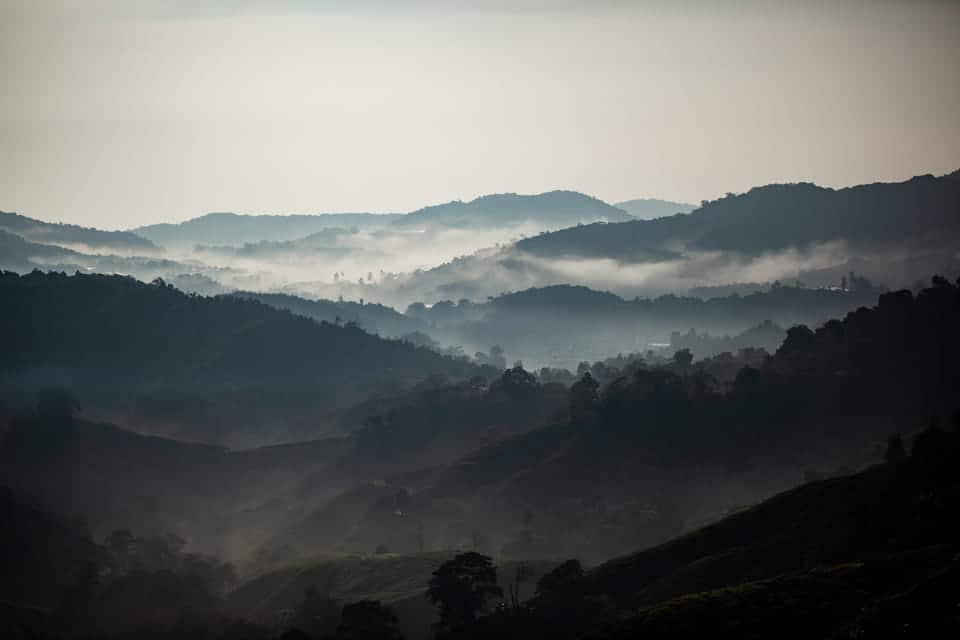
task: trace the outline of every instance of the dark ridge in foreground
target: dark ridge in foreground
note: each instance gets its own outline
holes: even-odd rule
[[[483,618],[477,624],[448,633],[448,638],[625,638],[726,637],[730,633],[742,638],[828,638],[946,637],[960,630],[956,609],[960,601],[960,528],[954,512],[960,505],[960,433],[931,428],[914,439],[913,454],[850,476],[812,483],[784,493],[743,512],[649,550],[605,563],[584,574],[567,571],[567,580],[541,580],[537,596],[522,607]]]

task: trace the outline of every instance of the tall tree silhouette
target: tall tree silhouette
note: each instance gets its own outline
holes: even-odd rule
[[[433,574],[425,596],[432,602],[440,607],[440,621],[437,628],[449,630],[474,621],[479,613],[485,608],[489,599],[503,595],[503,590],[497,585],[497,570],[490,557],[474,552],[468,552],[459,555],[439,567]]]

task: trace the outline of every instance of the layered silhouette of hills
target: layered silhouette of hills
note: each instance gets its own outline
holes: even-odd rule
[[[106,231],[69,224],[44,222],[17,214],[0,211],[0,230],[19,236],[33,243],[71,248],[84,248],[97,252],[105,252],[128,254],[151,254],[160,250],[157,246],[143,237],[127,231]]]
[[[865,442],[881,442],[886,434],[919,428],[933,415],[949,420],[958,409],[960,345],[954,325],[960,318],[960,288],[939,278],[934,286],[913,297],[908,291],[884,294],[874,308],[862,308],[813,331],[803,326],[791,328],[777,353],[757,366],[742,368],[730,388],[722,388],[699,364],[680,361],[665,367],[636,364],[601,389],[591,391],[592,383],[571,387],[570,418],[497,443],[418,480],[424,493],[439,498],[484,500],[507,495],[519,513],[528,508],[542,518],[531,532],[532,547],[555,554],[578,548],[577,556],[627,548],[677,532],[678,518],[689,519],[707,503],[695,497],[701,492],[735,495],[752,502],[767,491],[795,484],[805,468],[848,463]],[[592,542],[580,541],[578,528],[564,528],[586,499],[596,506]],[[753,474],[752,488],[744,494],[737,478],[738,473]],[[638,500],[637,511],[624,513],[611,506]],[[636,529],[622,526],[637,517]],[[695,480],[682,470],[696,468]]]
[[[693,212],[645,220],[577,225],[519,240],[507,247],[474,253],[398,280],[384,295],[403,302],[466,298],[477,300],[509,291],[563,284],[579,284],[632,297],[761,281],[802,281],[819,287],[836,286],[851,271],[891,287],[909,287],[935,273],[953,273],[960,270],[960,261],[954,248],[960,239],[960,175],[956,173],[940,177],[920,176],[901,183],[879,183],[834,190],[810,184],[767,185],[704,204]]]
[[[30,270],[41,264],[68,264],[72,262],[77,265],[87,257],[78,252],[58,246],[27,241],[22,236],[0,229],[0,259],[6,269]]]
[[[298,215],[242,215],[231,213],[212,213],[177,224],[157,224],[136,228],[134,232],[164,247],[192,248],[197,245],[220,246],[236,246],[266,242],[288,242],[333,229],[352,229],[371,230],[393,225],[399,228],[428,227],[432,229],[455,228],[486,228],[530,226],[546,229],[557,229],[577,224],[599,221],[624,221],[632,219],[627,213],[597,199],[572,191],[554,191],[536,195],[498,194],[483,196],[469,202],[457,201],[423,208],[407,214],[371,214],[365,213]]]

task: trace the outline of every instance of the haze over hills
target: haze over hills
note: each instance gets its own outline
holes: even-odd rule
[[[495,614],[456,633],[510,635],[514,624],[542,630],[571,610],[583,615],[564,628],[573,635],[651,633],[676,610],[689,612],[691,622],[740,610],[729,588],[765,602],[798,592],[850,599],[846,581],[866,579],[860,568],[831,568],[823,575],[771,554],[767,539],[780,539],[789,519],[768,504],[726,521],[724,517],[813,478],[844,475],[880,461],[886,438],[957,412],[957,286],[940,277],[928,289],[886,292],[928,269],[956,266],[958,175],[833,190],[807,185],[771,185],[709,203],[693,212],[643,221],[583,194],[499,195],[431,207],[404,216],[361,214],[353,226],[330,226],[323,216],[209,216],[168,228],[163,256],[96,252],[87,244],[74,249],[0,229],[0,265],[21,272],[0,274],[0,330],[0,481],[60,514],[84,517],[101,545],[90,542],[105,587],[77,587],[92,553],[81,531],[67,535],[15,501],[4,507],[75,551],[56,560],[70,575],[42,568],[49,588],[30,587],[35,597],[63,603],[51,614],[16,605],[4,611],[34,630],[64,619],[114,635],[143,620],[168,631],[188,605],[214,629],[227,617],[259,630],[293,602],[295,623],[320,638],[331,630],[343,599],[381,598],[413,638],[428,638],[437,613],[417,592],[425,575],[455,562],[454,548],[496,556],[513,601],[509,620]],[[666,543],[586,575],[562,610],[524,579],[531,567],[544,574],[566,557],[594,563]],[[917,590],[951,552],[906,548],[938,559],[907,562]],[[754,542],[736,548],[715,544],[716,528],[698,529],[717,520]],[[837,499],[805,487],[798,502],[813,513],[832,510]],[[27,558],[39,558],[45,543],[17,540]],[[867,604],[901,592],[880,589],[855,596]],[[846,484],[881,492],[886,482],[853,478]],[[614,602],[600,612],[578,608],[596,597]],[[815,525],[805,538],[839,545]],[[230,594],[236,571],[222,562],[231,559],[246,581]],[[914,492],[916,475],[893,473]],[[322,580],[325,600],[304,580]],[[876,551],[896,564],[892,545]],[[153,283],[98,272],[132,273]],[[308,590],[299,605],[290,585]],[[71,606],[78,588],[88,605]],[[645,580],[640,592],[621,583]],[[938,514],[911,514],[931,524]],[[94,274],[41,273],[37,268]],[[80,608],[97,612],[79,622]]]
[[[960,148],[960,2],[789,2],[536,1],[0,1],[0,205],[19,213],[0,213],[0,640],[924,640],[960,637]]]
[[[331,228],[356,228],[360,229],[375,228],[389,224],[398,218],[397,214],[350,213],[271,215],[244,215],[233,213],[211,213],[179,223],[164,223],[135,228],[134,232],[164,247],[188,249],[196,245],[233,246],[266,241],[280,242],[294,240]]]
[[[957,269],[956,245],[960,178],[956,173],[941,177],[921,176],[904,183],[863,185],[844,189],[827,189],[808,184],[770,185],[705,204],[692,213],[670,215],[652,220],[633,220],[621,210],[577,192],[553,192],[537,195],[500,194],[425,208],[409,214],[346,214],[279,216],[213,214],[175,225],[159,225],[137,230],[170,247],[166,263],[131,256],[100,260],[75,256],[54,263],[40,250],[35,258],[6,259],[12,250],[0,254],[0,266],[22,272],[32,268],[79,268],[131,274],[146,280],[158,277],[190,284],[190,276],[198,276],[199,291],[249,290],[293,294],[305,297],[375,301],[402,309],[415,302],[467,299],[477,301],[506,292],[564,284],[578,284],[632,298],[745,283],[801,280],[809,286],[836,286],[851,271],[888,286],[910,286],[934,273]]]
[[[588,224],[521,239],[511,246],[479,252],[425,271],[396,279],[381,295],[398,305],[461,298],[479,300],[509,291],[563,284],[579,284],[629,297],[681,292],[694,288],[750,282],[801,281],[814,286],[837,286],[850,270],[891,287],[910,286],[934,273],[952,273],[960,269],[960,261],[954,249],[960,236],[960,175],[956,172],[942,177],[920,176],[901,183],[879,183],[834,190],[806,184],[764,186],[704,204],[694,212],[649,220]]]
[[[457,633],[509,635],[512,625],[550,625],[568,614],[584,615],[564,626],[575,638],[588,631],[626,633],[620,625],[654,625],[651,608],[688,593],[705,592],[703,599],[679,602],[695,624],[715,606],[735,613],[750,598],[829,597],[853,578],[874,584],[856,602],[901,593],[901,588],[877,586],[877,575],[920,586],[956,554],[949,518],[955,487],[956,434],[927,428],[908,461],[888,444],[890,464],[848,478],[846,471],[878,462],[889,433],[920,431],[931,415],[945,418],[957,411],[960,286],[939,278],[919,294],[896,292],[816,330],[795,327],[770,359],[743,353],[699,361],[679,356],[663,361],[634,358],[593,364],[571,386],[514,367],[497,376],[452,382],[437,380],[398,394],[371,397],[339,414],[343,424],[362,425],[334,438],[240,451],[141,435],[78,417],[63,395],[41,394],[37,409],[8,419],[0,449],[0,481],[40,498],[47,507],[86,517],[103,545],[93,549],[76,533],[57,564],[71,572],[95,554],[107,585],[207,574],[212,565],[177,563],[165,573],[127,574],[113,563],[125,527],[171,532],[190,540],[189,553],[216,553],[237,560],[249,578],[230,596],[221,584],[212,594],[235,602],[230,614],[260,625],[295,596],[284,585],[312,576],[335,598],[384,597],[419,637],[427,637],[433,610],[411,605],[425,562],[433,572],[458,547],[496,555],[505,576],[521,561],[545,575],[564,557],[591,563],[630,553],[581,576],[564,593],[575,599],[560,605],[544,587],[508,619],[497,614]],[[247,319],[266,306],[238,300],[189,298],[159,285],[141,285],[119,278],[32,275],[33,287],[58,282],[57,297],[80,283],[94,308],[111,310],[107,297],[129,304],[144,297],[195,305],[211,316],[226,309]],[[28,559],[64,536],[44,515],[36,526],[47,534],[18,541]],[[47,587],[31,591],[47,603],[66,596],[75,577],[44,569]],[[741,508],[823,474],[838,477],[783,494],[752,509]],[[44,615],[14,608],[15,619],[41,625],[66,610]],[[87,595],[104,612],[116,591],[97,588]],[[174,606],[179,588],[161,591],[152,607]],[[14,330],[19,354],[42,351]],[[274,321],[268,332],[292,333],[291,321]],[[158,359],[150,350],[132,354],[144,362]],[[373,552],[372,558],[349,561],[343,555]],[[89,328],[82,332],[96,349],[100,339]],[[86,346],[60,348],[81,358]],[[581,596],[603,609],[580,609]],[[837,565],[823,575],[811,563]],[[150,562],[172,562],[169,549]],[[737,587],[743,598],[713,590]],[[16,502],[4,507],[20,515],[26,511]],[[333,367],[353,379],[357,369]],[[292,317],[270,309],[266,317]],[[94,284],[110,290],[97,297]]]
[[[407,309],[406,315],[420,321],[431,336],[442,343],[463,345],[469,352],[486,351],[493,345],[499,345],[510,359],[520,359],[529,367],[553,366],[574,369],[580,361],[596,361],[617,353],[642,352],[670,342],[672,333],[690,331],[720,335],[736,335],[768,320],[785,327],[801,324],[817,326],[828,318],[840,316],[861,306],[875,304],[882,290],[861,279],[856,288],[811,288],[793,285],[768,287],[748,295],[719,296],[705,300],[697,297],[668,295],[628,300],[614,294],[580,286],[562,285],[530,289],[494,297],[483,303],[441,301],[429,307],[416,303]],[[553,328],[549,335],[542,332],[545,325]]]

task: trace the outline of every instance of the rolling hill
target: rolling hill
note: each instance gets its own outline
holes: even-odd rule
[[[1,317],[0,376],[9,389],[28,390],[57,385],[71,389],[87,407],[134,412],[120,421],[149,430],[167,424],[172,431],[160,431],[190,438],[177,430],[176,424],[205,429],[207,433],[249,430],[258,443],[271,442],[271,432],[282,431],[301,419],[304,428],[320,429],[317,414],[364,398],[375,391],[400,388],[437,373],[455,377],[477,374],[477,367],[404,342],[384,340],[354,327],[320,323],[254,301],[229,297],[209,298],[189,296],[167,285],[141,283],[131,278],[116,276],[45,274],[38,272],[22,276],[11,273],[0,274],[0,303],[8,312]],[[229,419],[218,411],[228,410]]]
[[[255,300],[267,305],[313,319],[319,322],[336,323],[354,323],[367,332],[388,337],[400,337],[425,328],[424,324],[416,319],[400,313],[390,307],[378,304],[361,304],[349,301],[309,300],[292,295],[273,293],[234,292],[230,295],[246,299]]]
[[[157,253],[159,249],[156,245],[143,237],[127,231],[106,231],[69,224],[50,223],[30,218],[14,213],[0,212],[0,230],[17,235],[31,242],[97,252],[106,251],[112,253],[146,255]]]
[[[133,230],[137,234],[149,239],[159,245],[170,248],[190,249],[197,245],[222,246],[238,246],[265,241],[279,242],[296,240],[325,230],[337,228],[343,229],[356,228],[365,229],[378,228],[389,224],[398,218],[397,214],[350,213],[334,214],[249,215],[225,212],[208,214],[179,223],[166,223],[143,226]]]
[[[960,175],[959,171],[942,177],[919,176],[902,183],[878,183],[841,189],[824,188],[808,183],[759,186],[744,194],[728,196],[705,204],[692,213],[612,225],[597,224],[563,230],[520,241],[516,246],[521,250],[543,256],[603,257],[629,261],[649,250],[680,244],[690,250],[739,252],[753,254],[842,240],[859,249],[908,248],[943,248],[955,245],[960,235]]]
[[[960,630],[954,610],[960,595],[957,525],[950,511],[958,505],[956,461],[960,455],[960,433],[929,430],[915,440],[912,456],[844,477],[812,483],[773,497],[763,503],[658,546],[610,561],[542,592],[518,613],[496,614],[450,635],[454,638],[523,637],[582,638],[663,638],[734,634],[747,638],[887,638],[892,627],[902,631],[897,637],[925,638],[935,631]]]

